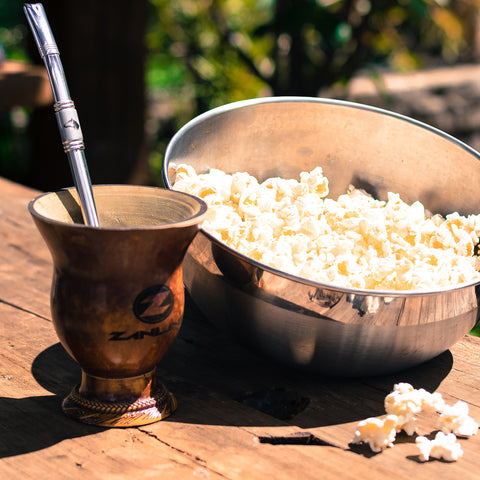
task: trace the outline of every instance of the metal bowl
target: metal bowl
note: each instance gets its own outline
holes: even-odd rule
[[[429,291],[379,291],[344,288],[300,278],[261,264],[233,250],[201,230],[188,251],[184,264],[184,276],[186,287],[194,301],[207,318],[253,349],[284,364],[324,374],[343,376],[375,375],[389,373],[419,364],[444,352],[475,326],[478,313],[478,281]],[[404,201],[411,203],[419,199],[431,212],[445,215],[456,211],[463,215],[480,212],[480,154],[454,138],[436,129],[404,116],[365,105],[326,99],[299,97],[274,97],[233,103],[212,110],[193,119],[177,132],[167,147],[163,167],[164,186],[171,189],[174,179],[173,164],[184,163],[193,165],[199,174],[214,166],[229,173],[247,171],[261,181],[269,177],[298,178],[299,173],[321,165],[330,183],[330,197],[335,198],[346,191],[350,183],[385,201],[388,191],[399,193]]]

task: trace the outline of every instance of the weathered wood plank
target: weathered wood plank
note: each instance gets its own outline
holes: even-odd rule
[[[50,315],[49,301],[50,289],[50,280],[52,273],[52,264],[49,252],[40,235],[36,229],[28,212],[28,204],[39,192],[2,179],[0,185],[0,300],[11,303],[48,319]]]
[[[203,472],[204,468],[199,462],[140,429],[106,430],[74,422],[63,415],[60,407],[62,399],[79,379],[79,369],[58,344],[51,323],[8,305],[0,304],[0,316],[3,320],[0,338],[0,478],[13,478],[20,475],[25,478],[77,478],[81,474],[93,478],[133,478],[146,472],[154,478],[156,474],[161,474],[163,478],[177,478],[182,475],[194,476]],[[213,472],[208,472],[208,478],[220,478]],[[37,322],[35,328],[31,328],[33,322]]]
[[[344,461],[337,457],[340,451],[331,447],[323,447],[316,466],[311,463],[310,452],[298,452],[294,455],[285,455],[285,450],[299,448],[285,446],[283,450],[256,442],[257,433],[238,426],[238,418],[250,418],[251,425],[276,425],[281,427],[283,423],[234,402],[219,393],[197,388],[197,395],[190,395],[191,387],[185,383],[178,394],[180,405],[178,413],[166,421],[147,427],[125,430],[104,430],[74,422],[64,416],[60,410],[60,402],[78,375],[78,369],[57,344],[48,345],[55,337],[50,323],[7,305],[0,305],[0,315],[5,319],[4,330],[23,332],[16,341],[2,336],[0,346],[0,364],[2,369],[0,411],[1,438],[0,449],[0,473],[14,471],[28,478],[58,465],[58,478],[73,478],[81,472],[95,478],[101,478],[104,473],[137,473],[145,468],[156,473],[158,464],[169,464],[162,467],[162,476],[170,469],[177,474],[189,470],[191,474],[205,470],[212,479],[218,471],[225,478],[263,478],[266,471],[281,467],[282,474],[276,478],[293,478],[291,474],[303,457],[309,469],[302,469],[302,477],[317,478],[319,467],[336,475]],[[32,321],[41,322],[39,328],[31,329],[27,328]],[[92,464],[92,455],[99,459]],[[321,458],[327,454],[328,461]],[[232,425],[232,417],[237,419]]]

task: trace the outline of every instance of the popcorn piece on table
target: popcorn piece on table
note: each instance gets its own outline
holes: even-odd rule
[[[393,392],[386,396],[384,403],[387,414],[396,415],[398,419],[396,427],[397,432],[403,430],[409,435],[413,435],[416,431],[416,419],[415,415],[423,411],[443,411],[445,404],[440,393],[430,393],[423,389],[416,389],[411,385],[407,383],[399,383],[394,386]]]
[[[438,420],[438,426],[441,431],[446,434],[451,432],[457,435],[466,437],[476,435],[479,427],[477,423],[469,415],[469,411],[468,404],[462,401],[458,401],[454,406],[446,406],[443,410]]]
[[[389,415],[383,420],[376,418],[370,418],[360,421],[357,425],[354,438],[351,443],[355,444],[362,443],[368,444],[373,452],[381,452],[384,448],[392,447],[396,437],[396,425],[398,418],[394,415]]]
[[[427,461],[431,458],[442,459],[448,461],[455,461],[463,456],[463,451],[460,444],[457,442],[456,437],[453,433],[446,434],[442,432],[438,432],[433,440],[429,440],[424,436],[420,436],[416,438],[416,444],[420,452],[420,459],[423,461]]]
[[[420,451],[420,459],[425,462],[432,458],[454,461],[463,456],[463,450],[457,440],[456,435],[467,437],[477,434],[479,426],[469,415],[468,405],[462,401],[458,401],[453,407],[446,404],[440,393],[430,393],[423,389],[416,389],[408,383],[399,383],[394,385],[393,391],[385,397],[385,408],[388,415],[383,421],[377,418],[369,418],[358,423],[354,438],[351,443],[368,443],[373,452],[379,452],[388,447],[392,447],[396,437],[396,433],[404,430],[408,435],[412,435],[416,432],[415,415],[423,411],[439,412],[438,426],[440,430],[431,442],[426,436],[420,436],[416,438],[416,443]]]

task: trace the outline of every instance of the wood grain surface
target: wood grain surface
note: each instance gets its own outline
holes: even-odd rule
[[[385,415],[383,400],[397,382],[410,382],[414,387],[440,392],[448,403],[467,401],[473,418],[480,422],[480,339],[467,335],[447,352],[416,368],[386,376],[354,379],[325,377],[286,369],[248,351],[207,322],[188,298],[183,326],[174,346],[158,366],[158,376],[178,398],[178,410],[165,420],[145,427],[121,429],[104,429],[81,424],[67,418],[61,411],[61,401],[79,380],[80,370],[59,343],[50,318],[49,300],[52,265],[49,252],[35,228],[27,210],[28,203],[38,192],[0,178],[0,478],[6,480],[17,478],[53,479],[243,479],[395,479],[480,479],[480,435],[459,440],[464,451],[463,459],[450,463],[436,460],[425,463],[419,461],[414,438],[399,433],[394,447],[375,455],[367,447],[350,445],[357,422],[367,417]],[[435,432],[435,419],[428,415],[419,419],[420,435]]]

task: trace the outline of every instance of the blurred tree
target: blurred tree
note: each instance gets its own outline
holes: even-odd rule
[[[81,2],[58,0],[44,0],[43,4],[59,49],[71,95],[78,112],[85,141],[87,160],[93,183],[128,183],[138,163],[142,163],[145,153],[144,123],[145,119],[145,96],[144,69],[146,52],[144,42],[147,0],[125,0],[85,0]],[[43,189],[55,189],[73,184],[66,157],[62,148],[54,114],[51,106],[34,110],[31,120],[30,135],[32,157],[31,164],[31,185]],[[31,57],[35,63],[42,63],[39,54],[32,43]]]
[[[3,0],[0,4],[0,17],[1,21],[0,28],[0,47],[4,49],[9,59],[26,59],[25,48],[25,35],[26,29],[24,21],[23,11],[19,2],[11,0]]]
[[[205,110],[232,101],[269,95],[318,95],[325,87],[345,83],[360,70],[374,75],[381,69],[406,71],[428,66],[478,60],[478,24],[480,4],[477,0],[257,0],[108,0],[101,1],[44,0],[44,5],[60,49],[71,92],[77,107],[85,137],[89,167],[94,182],[143,182],[147,178],[137,175],[150,151],[152,165],[160,163],[165,144],[181,124]],[[46,108],[35,112],[30,118],[32,154],[28,183],[43,189],[55,188],[72,181],[60,143],[53,112]],[[5,45],[8,58],[23,54],[26,32],[21,4],[14,0],[1,0],[0,12],[6,19],[5,28],[0,28],[0,41]],[[41,63],[38,53],[30,48],[30,57],[36,63]],[[153,149],[148,142],[149,136],[155,136]],[[145,123],[145,105],[149,115]]]
[[[139,165],[148,164],[148,152],[145,136],[145,32],[147,0],[104,0],[100,2],[93,0],[85,0],[81,2],[56,0],[43,0],[45,10],[59,48],[71,95],[79,114],[85,141],[90,174],[94,183],[124,183],[134,181]],[[11,149],[0,148],[0,153],[5,152],[0,161],[12,174],[11,178],[43,190],[55,189],[74,184],[61,142],[52,106],[34,108],[21,128],[27,130],[23,137],[23,144],[29,147],[20,149],[14,130],[18,130],[11,115],[7,126],[11,127],[7,145]],[[0,29],[0,41],[4,42],[7,58],[18,58],[18,51],[23,51],[25,58],[30,58],[33,63],[44,65],[26,23],[21,2],[1,0],[1,9],[9,15],[8,29]],[[19,154],[23,155],[29,152],[28,168],[12,169],[12,165],[18,164]]]
[[[28,149],[24,140],[26,118],[27,114],[21,109],[10,110],[3,107],[0,111],[0,173],[19,180],[24,179],[28,169]],[[18,7],[18,2],[2,1],[0,5],[0,66],[5,59],[20,60],[25,60],[25,29],[23,23],[23,12]],[[2,76],[0,73],[0,82]]]
[[[480,11],[480,1],[470,0],[317,0],[149,0],[153,10],[148,22],[147,39],[148,54],[147,75],[148,87],[156,102],[170,104],[170,121],[159,122],[157,129],[158,142],[151,156],[153,169],[158,171],[165,145],[177,128],[191,118],[213,107],[236,100],[272,95],[297,95],[316,96],[326,87],[345,83],[360,70],[375,77],[379,70],[409,71],[428,66],[451,64],[475,60],[475,47],[469,40],[479,30],[475,27]]]
[[[468,19],[480,11],[480,3],[475,0],[402,0],[395,2],[388,0],[262,0],[258,1],[214,0],[185,0],[173,2],[169,0],[149,0],[156,7],[157,17],[151,19],[148,40],[150,55],[150,71],[155,72],[156,67],[176,72],[176,89],[182,91],[181,84],[188,88],[195,105],[191,111],[199,112],[225,102],[264,94],[279,95],[317,95],[321,89],[339,82],[345,82],[361,69],[388,68],[396,70],[411,70],[433,63],[452,63],[472,59],[472,49],[466,38],[472,22]],[[467,6],[469,15],[459,14]]]

